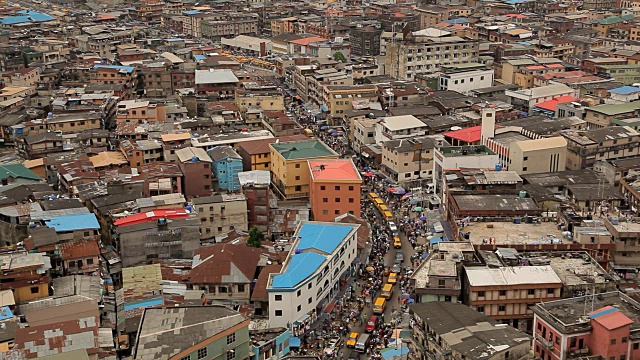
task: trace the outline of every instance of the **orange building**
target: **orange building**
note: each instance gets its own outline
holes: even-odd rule
[[[310,197],[311,209],[314,221],[332,221],[338,216],[347,213],[360,217],[361,213],[360,203],[362,178],[352,160],[348,159],[326,159],[322,160],[312,160],[308,161],[310,172]]]

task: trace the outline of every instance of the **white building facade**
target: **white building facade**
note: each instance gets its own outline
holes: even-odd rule
[[[267,286],[267,290],[269,301],[269,324],[270,328],[281,327],[289,328],[294,334],[321,314],[324,308],[339,291],[341,282],[354,274],[353,262],[357,257],[357,224],[350,224],[322,222],[301,222],[296,230],[293,246],[280,272],[276,274],[270,274]]]

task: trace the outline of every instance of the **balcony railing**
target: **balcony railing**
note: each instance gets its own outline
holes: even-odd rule
[[[565,352],[566,356],[566,359],[588,359],[590,351],[589,347],[585,347],[581,349],[576,349],[570,350]],[[598,355],[597,355],[593,357],[595,360]]]
[[[540,334],[536,334],[536,340],[548,349],[553,349],[554,346],[552,341],[546,339],[541,336]]]

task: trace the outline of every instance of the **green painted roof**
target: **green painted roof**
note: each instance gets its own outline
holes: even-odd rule
[[[331,156],[337,154],[321,141],[317,140],[310,140],[308,141],[299,141],[280,143],[274,143],[270,145],[286,159],[290,160]]]
[[[608,25],[618,23],[623,21],[620,17],[616,16],[613,16],[606,18],[599,21],[599,24],[606,25]]]
[[[608,116],[622,114],[634,111],[640,109],[640,102],[630,102],[630,103],[598,105],[593,107],[589,107],[588,109]]]
[[[25,178],[35,180],[41,180],[41,178],[22,164],[8,164],[4,165],[0,165],[0,179],[4,180],[5,179],[10,177],[15,178]]]

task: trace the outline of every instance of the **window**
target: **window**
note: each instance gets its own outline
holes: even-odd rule
[[[87,265],[92,265],[94,262],[92,258],[88,258],[87,260],[86,258]]]
[[[320,186],[320,190],[324,190],[322,191],[326,190],[326,186],[322,185],[324,186]]]
[[[335,191],[340,191],[340,186],[335,186]]]
[[[322,202],[323,201],[325,203],[329,202],[328,201],[328,198],[323,198]]]
[[[234,343],[236,340],[235,332],[231,334],[227,335],[226,339],[227,345]]]
[[[300,312],[301,310],[301,305],[298,305],[297,307],[297,311]]]
[[[308,285],[308,289],[311,289],[312,288],[312,284],[311,281]]]
[[[479,291],[478,293],[478,297],[483,297],[485,296],[485,292],[483,291]]]
[[[627,337],[622,337],[621,342],[623,343],[627,343]]]
[[[300,176],[295,176],[295,180],[298,181],[300,180]]]
[[[354,198],[349,198],[348,201],[350,203],[354,203]]]
[[[506,290],[499,290],[499,296],[506,296]]]
[[[523,167],[522,170],[523,171],[527,171],[527,167]]]
[[[282,314],[282,310],[275,310],[275,316],[280,317],[281,317],[283,313]]]
[[[296,186],[295,187],[295,191],[300,192],[301,191],[301,187],[302,186],[298,185]]]
[[[335,198],[335,202],[338,203],[340,202],[340,198]]]
[[[535,289],[529,289],[528,291],[528,295],[535,295]]]
[[[197,354],[197,359],[203,359],[207,357],[207,349],[205,346],[204,348],[198,349]]]
[[[617,341],[616,340],[615,338],[610,340],[610,345],[615,345]]]
[[[354,190],[354,186],[349,186],[348,189],[349,191],[353,191]]]
[[[636,350],[640,349],[640,343],[634,343],[633,345],[633,349]]]
[[[538,323],[537,325],[537,329],[540,331],[542,328],[541,323]]]
[[[334,213],[335,215],[339,215],[340,214],[340,210],[335,210]]]
[[[186,356],[180,359],[181,360],[190,360],[191,358],[191,356],[189,355],[187,356]]]
[[[569,347],[571,348],[575,348],[577,343],[577,338],[575,337],[571,337],[570,339],[570,343]]]
[[[241,284],[239,285],[237,285],[237,291],[240,292],[244,292],[245,290],[245,285]]]
[[[235,350],[229,350],[226,354],[226,358],[227,360],[231,360],[235,359]]]
[[[527,161],[528,160],[528,156],[524,156],[523,159],[523,161]]]
[[[619,360],[626,360],[626,356],[624,355],[620,355]]]
[[[282,295],[275,295],[275,301],[282,301]]]
[[[555,293],[555,289],[553,288],[548,288],[547,290],[547,294],[553,294]]]
[[[328,215],[328,210],[322,210],[322,214],[324,215]]]
[[[504,312],[506,310],[506,306],[504,305],[499,305],[498,310],[500,312]]]
[[[296,165],[295,163],[295,168],[300,168],[300,164],[298,162]]]
[[[37,294],[39,292],[39,288],[37,287],[31,287],[30,290],[31,294]]]
[[[218,289],[219,293],[227,293],[228,291],[227,292],[227,287],[225,286],[219,286]]]
[[[477,306],[476,309],[478,312],[484,313],[484,306]]]

